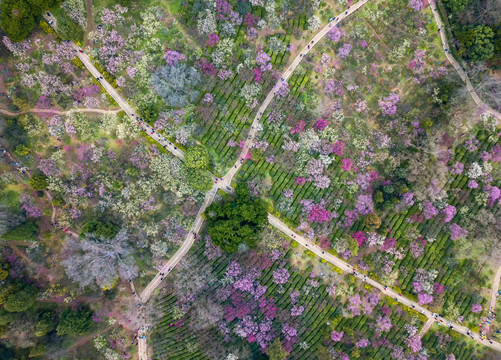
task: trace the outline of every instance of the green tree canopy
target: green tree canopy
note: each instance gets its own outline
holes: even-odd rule
[[[449,11],[454,12],[458,12],[462,11],[468,6],[469,2],[469,0],[443,0],[445,5]]]
[[[72,335],[70,334],[81,335],[85,333],[85,332],[89,330],[92,324],[91,311],[88,309],[84,308],[79,310],[75,311],[67,309],[62,312],[60,316],[60,321],[56,329],[58,335]]]
[[[208,152],[206,148],[202,146],[195,146],[187,149],[185,153],[185,163],[187,167],[195,169],[206,169],[209,164],[209,157]]]
[[[212,179],[208,171],[203,169],[196,169],[188,168],[188,179],[190,184],[194,189],[205,192],[211,189],[212,185]]]
[[[60,0],[26,0],[33,10],[36,15],[41,14],[46,10],[48,10],[54,7],[59,4]]]
[[[269,345],[266,349],[266,353],[268,356],[270,360],[284,360],[288,357],[288,352],[283,348],[281,342],[279,338],[275,338],[271,345]]]
[[[48,311],[43,313],[39,316],[39,320],[36,325],[35,330],[35,334],[37,337],[41,337],[45,335],[56,327],[56,324],[54,320],[55,317],[53,312]]]
[[[5,310],[11,312],[23,312],[29,309],[34,305],[36,298],[37,294],[37,290],[30,286],[26,286],[20,290],[15,292],[8,296],[6,301],[4,305]]]
[[[486,61],[493,57],[494,54],[495,36],[493,29],[486,25],[469,26],[467,29],[459,33],[458,40],[461,44],[461,48],[460,51],[473,61]]]
[[[41,190],[47,189],[48,185],[48,177],[42,174],[34,174],[30,179],[30,184],[33,188],[33,189],[38,191]]]
[[[60,37],[65,40],[82,41],[84,36],[84,32],[80,25],[64,13],[58,18],[57,27],[57,32]]]
[[[240,244],[245,243],[250,246],[254,245],[258,239],[258,234],[263,228],[267,221],[267,211],[261,202],[257,199],[250,199],[248,188],[246,183],[241,183],[236,187],[237,197],[233,202],[214,203],[209,206],[205,213],[207,217],[208,225],[208,232],[214,244],[218,245],[223,250],[229,252],[235,252]]]
[[[119,233],[120,227],[108,221],[103,219],[104,220],[91,220],[85,223],[82,227],[80,231],[80,237],[88,233],[92,233],[99,237],[109,238],[113,238]]]
[[[7,241],[35,241],[39,233],[39,227],[37,223],[30,221],[16,227],[2,235],[0,238]]]
[[[11,41],[18,42],[24,40],[32,31],[35,25],[35,15],[27,2],[23,0],[2,0],[0,7],[0,26],[7,35]]]
[[[0,3],[0,26],[12,42],[18,42],[24,40],[31,32],[35,26],[35,18],[41,14],[45,10],[52,8],[58,4],[60,0],[2,0]]]

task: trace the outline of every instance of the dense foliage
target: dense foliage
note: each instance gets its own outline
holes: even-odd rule
[[[258,199],[251,198],[246,184],[238,184],[236,190],[237,198],[232,201],[211,204],[205,211],[208,224],[208,233],[211,237],[213,243],[218,246],[224,251],[229,252],[236,252],[240,244],[245,244],[252,248],[258,240],[260,232],[267,222],[267,213],[265,208]]]

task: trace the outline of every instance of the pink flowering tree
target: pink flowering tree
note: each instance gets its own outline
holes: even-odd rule
[[[167,49],[164,55],[164,61],[165,59],[167,65],[170,66],[174,66],[180,61],[185,61],[187,57],[183,54],[178,52],[178,51]]]
[[[383,99],[378,101],[378,103],[383,115],[385,115],[392,116],[396,114],[397,110],[397,103],[398,103],[400,99],[398,95],[395,93],[393,93]]]
[[[332,144],[331,143],[332,152],[336,155],[341,157],[343,155],[345,147],[345,142],[339,140]]]
[[[346,158],[341,160],[342,169],[345,171],[351,171],[352,169],[353,163],[354,165],[353,160],[349,159],[350,158]]]
[[[362,231],[358,231],[352,235],[352,238],[356,240],[359,247],[360,247],[365,243],[367,239],[364,232]]]
[[[418,304],[420,305],[424,305],[433,302],[433,296],[429,294],[425,293],[421,293],[419,294],[418,295]]]
[[[304,129],[306,125],[307,124],[303,121],[305,120],[301,120],[290,130],[290,134],[292,135],[301,133]]]
[[[358,348],[365,348],[369,346],[370,345],[370,341],[369,340],[364,338],[365,339],[361,339],[356,342],[355,345]]]
[[[323,131],[328,125],[328,121],[324,119],[320,118],[318,119],[317,119],[314,125],[314,129],[320,132],[321,131]]]
[[[406,341],[408,346],[411,350],[414,354],[415,353],[421,350],[422,348],[421,338],[417,334],[409,337],[408,337]]]
[[[471,311],[474,313],[480,313],[482,310],[482,306],[480,304],[476,303],[472,305],[472,307]]]
[[[220,40],[219,36],[215,33],[210,33],[212,34],[208,34],[207,37],[206,45],[209,47],[215,47],[219,41]]]
[[[281,81],[275,88],[275,97],[276,95],[277,99],[280,99],[289,95],[290,91],[289,86],[287,81]]]
[[[41,159],[38,167],[39,169],[44,175],[49,176],[58,176],[61,172],[57,166],[56,162],[52,159]]]
[[[468,234],[468,232],[467,230],[462,228],[458,225],[454,223],[449,227],[451,238],[453,240],[457,240],[461,238],[465,238]]]
[[[426,219],[430,219],[439,214],[438,210],[434,207],[432,202],[427,200],[423,202],[423,212],[424,216]]]
[[[344,334],[344,332],[338,332],[334,330],[334,331],[331,332],[331,338],[332,340],[337,342],[341,341],[342,338]]]
[[[261,50],[257,53],[256,60],[256,62],[259,67],[261,71],[265,71],[272,70],[271,58],[265,51]]]
[[[274,283],[279,284],[286,284],[289,279],[290,275],[287,269],[286,269],[282,267],[277,269],[273,272],[273,279]]]
[[[423,1],[424,0],[410,0],[408,4],[409,7],[413,9],[413,10],[417,12],[423,9],[424,8]]]
[[[319,223],[320,224],[324,222],[330,221],[331,217],[331,213],[328,211],[322,206],[318,204],[317,204],[313,206],[308,215],[308,221],[315,223]]]
[[[443,215],[444,213],[444,222],[446,223],[450,222],[456,213],[456,207],[452,205],[447,205],[441,212]]]
[[[349,56],[352,48],[352,46],[350,43],[346,43],[341,47],[339,48],[338,53],[338,57],[341,59],[343,59]]]

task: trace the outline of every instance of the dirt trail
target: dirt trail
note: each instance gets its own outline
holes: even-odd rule
[[[92,5],[92,0],[86,0],[86,6],[85,4],[86,9],[87,19],[87,25],[85,33],[85,37],[83,46],[85,47],[88,46],[89,39],[88,36],[89,33],[95,30],[95,25],[93,20]]]

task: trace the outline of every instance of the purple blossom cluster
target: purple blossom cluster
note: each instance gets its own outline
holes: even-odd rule
[[[424,8],[423,1],[424,0],[410,0],[408,4],[409,7],[413,9],[413,10],[417,12],[423,9]]]
[[[331,336],[330,336],[333,341],[339,342],[342,338],[344,334],[344,331],[338,332],[334,330],[334,331],[331,332]]]
[[[287,283],[290,277],[288,270],[282,267],[277,269],[273,272],[273,282],[277,284],[283,284]]]
[[[291,316],[296,317],[301,315],[304,311],[304,306],[299,306],[295,304],[294,304],[291,309]]]
[[[476,303],[472,305],[471,311],[474,313],[480,313],[482,310],[482,306],[478,303]]]
[[[341,81],[336,82],[334,79],[329,79],[326,83],[326,84],[324,88],[324,92],[327,94],[335,93],[336,96],[340,96],[341,98],[344,94],[343,87],[343,82]]]
[[[359,214],[357,210],[355,209],[351,209],[346,211],[345,210],[344,216],[345,214],[344,223],[344,227],[351,227],[359,218]]]
[[[338,52],[338,56],[340,59],[344,59],[349,56],[352,48],[352,46],[350,43],[346,43],[341,47],[339,48]]]
[[[447,223],[451,221],[455,215],[456,213],[456,207],[452,205],[448,205],[443,209],[441,211],[442,214],[444,214],[444,222]]]
[[[56,176],[60,175],[61,172],[57,166],[55,160],[51,159],[41,159],[39,162],[38,168],[44,175],[49,176]]]
[[[461,238],[464,238],[468,235],[468,231],[467,230],[462,228],[458,225],[454,223],[453,224],[449,226],[451,240],[457,240]]]
[[[439,212],[435,207],[431,201],[427,200],[423,202],[423,214],[425,218],[429,220],[430,219],[437,215],[438,215]]]
[[[414,58],[413,59],[409,65],[409,69],[411,69],[415,74],[419,74],[423,73],[425,66],[425,61],[424,57],[426,53],[425,50],[416,50],[414,54]],[[421,0],[417,1],[421,2]]]
[[[187,57],[183,54],[177,51],[169,49],[167,49],[163,57],[166,62],[167,66],[174,66],[180,61],[185,61]]]
[[[418,304],[420,305],[424,305],[433,302],[433,296],[429,294],[425,293],[419,293],[418,296]]]
[[[209,47],[215,47],[219,41],[220,40],[219,36],[215,33],[210,33],[212,34],[208,34],[207,37],[206,45]]]
[[[282,81],[276,85],[274,91],[275,96],[279,99],[283,98],[288,96],[290,92],[289,85],[287,81]]]
[[[358,196],[357,201],[355,204],[355,207],[360,215],[365,215],[373,213],[373,205],[372,196],[367,194],[362,194]]]
[[[33,198],[27,194],[23,193],[19,195],[19,200],[22,205],[20,208],[26,212],[26,216],[29,217],[38,218],[42,216],[42,212],[41,210],[36,204]]]
[[[256,60],[256,62],[262,72],[263,71],[272,70],[271,58],[265,51],[261,50],[257,53]]]
[[[336,43],[345,35],[345,30],[337,27],[333,27],[327,34],[327,37],[332,41]]]
[[[383,99],[378,101],[378,103],[383,115],[385,115],[392,116],[396,114],[397,110],[397,103],[398,103],[400,99],[398,95],[395,93],[393,93]]]
[[[296,336],[297,336],[297,330],[293,327],[287,323],[283,324],[282,333],[283,334],[286,340],[290,340]]]

